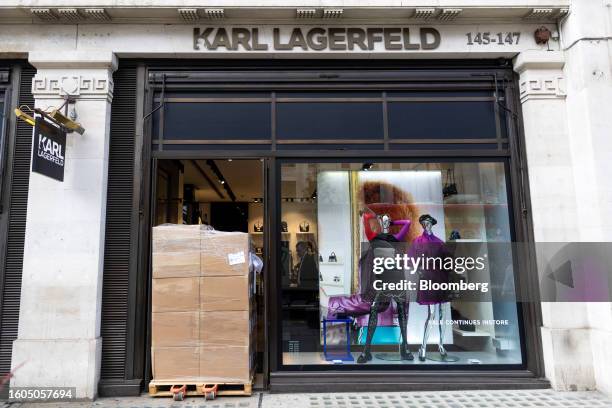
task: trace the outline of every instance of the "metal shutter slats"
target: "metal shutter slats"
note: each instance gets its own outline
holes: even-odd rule
[[[28,195],[30,169],[32,134],[32,127],[22,121],[17,121],[12,169],[7,243],[5,264],[2,312],[0,319],[0,376],[10,372],[13,341],[17,338],[19,315],[24,245]],[[30,66],[23,66],[21,73],[18,105],[34,106],[34,99],[31,93],[32,79],[36,70]]]
[[[111,133],[110,137],[106,223],[101,325],[102,347],[102,359],[101,376],[102,380],[126,380],[126,374],[127,342],[129,297],[130,252],[131,234],[134,162],[135,156],[136,74],[136,67],[123,67],[114,74],[114,95],[111,109]]]

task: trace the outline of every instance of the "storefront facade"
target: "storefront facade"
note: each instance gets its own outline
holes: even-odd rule
[[[388,6],[327,8],[305,4],[265,8],[248,5],[224,8],[108,7],[97,9],[50,2],[47,8],[3,8],[0,17],[11,21],[0,34],[0,54],[24,59],[7,61],[7,81],[22,92],[5,92],[5,106],[27,103],[23,83],[34,66],[31,93],[35,107],[60,106],[67,95],[77,101],[72,107],[86,134],[68,134],[65,182],[59,183],[23,169],[15,122],[7,123],[7,181],[11,211],[2,220],[6,233],[2,307],[2,370],[17,369],[12,385],[75,385],[79,396],[137,395],[150,380],[150,306],[151,227],[156,224],[156,175],[161,161],[258,159],[263,162],[262,233],[265,347],[260,368],[265,387],[273,391],[507,388],[610,389],[608,359],[592,354],[611,337],[610,305],[537,303],[538,273],[530,256],[513,265],[508,276],[516,297],[510,302],[494,299],[475,308],[458,305],[444,312],[507,322],[504,329],[478,332],[488,340],[476,342],[460,328],[448,329],[459,364],[398,364],[394,361],[340,364],[320,357],[320,318],[341,318],[357,289],[359,210],[381,201],[367,195],[373,184],[391,194],[386,203],[411,203],[412,234],[417,235],[418,216],[426,213],[440,221],[434,232],[443,238],[482,242],[606,241],[610,191],[601,175],[609,170],[606,102],[610,97],[610,57],[605,44],[605,13],[600,27],[590,22],[602,7],[558,1],[530,6],[509,3],[503,6],[477,2],[445,7]],[[320,258],[316,289],[287,284],[282,271],[287,250],[302,241],[312,241]],[[408,316],[408,343],[420,344],[425,309],[412,309]],[[364,348],[362,332],[353,346]],[[19,193],[26,186],[27,209]]]

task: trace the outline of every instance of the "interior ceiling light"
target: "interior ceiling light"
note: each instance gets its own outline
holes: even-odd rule
[[[373,163],[364,163],[362,167],[363,172],[364,171],[367,171],[371,169],[374,165]]]
[[[226,181],[221,171],[218,167],[214,160],[208,159],[206,162],[210,169],[215,175],[226,191],[231,201],[236,201],[236,197],[230,186]]]

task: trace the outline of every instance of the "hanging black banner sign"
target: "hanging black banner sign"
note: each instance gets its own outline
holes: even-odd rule
[[[40,117],[37,116],[34,129],[34,136],[32,152],[32,172],[36,172],[57,180],[63,182],[64,178],[66,139],[66,133],[59,128],[51,124]]]

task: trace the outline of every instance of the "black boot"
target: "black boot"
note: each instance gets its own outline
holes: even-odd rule
[[[414,356],[413,355],[407,348],[403,347],[402,346],[400,352],[401,360],[406,360],[410,361],[414,360]]]
[[[368,362],[372,360],[372,355],[369,351],[365,351],[358,357],[357,362],[359,364],[363,364]]]

